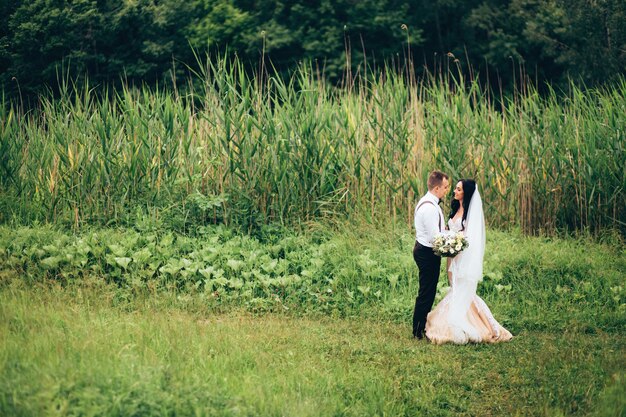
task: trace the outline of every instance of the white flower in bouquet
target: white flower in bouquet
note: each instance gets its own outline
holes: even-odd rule
[[[464,235],[460,232],[454,233],[448,232],[446,233],[440,233],[436,235],[433,241],[433,251],[438,255],[444,257],[453,257],[469,246],[468,242]]]

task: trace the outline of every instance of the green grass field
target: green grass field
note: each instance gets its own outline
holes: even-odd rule
[[[2,370],[0,411],[5,415],[327,415],[622,415],[624,411],[624,336],[604,333],[588,334],[577,332],[520,331],[512,342],[500,345],[436,346],[410,339],[407,324],[369,319],[296,318],[273,314],[255,316],[242,312],[213,315],[186,312],[180,308],[156,310],[140,304],[132,311],[112,307],[100,291],[80,290],[5,288],[2,292],[2,333],[8,336],[1,348]]]
[[[622,416],[626,411],[626,354],[624,278],[626,259],[622,246],[579,239],[527,238],[515,232],[490,231],[484,279],[478,289],[498,319],[516,335],[512,342],[498,345],[436,346],[410,339],[410,319],[416,272],[409,251],[411,235],[403,230],[346,229],[284,234],[262,241],[217,228],[219,239],[173,236],[171,259],[202,252],[204,241],[224,256],[212,260],[215,269],[224,265],[223,279],[242,285],[195,284],[201,273],[178,276],[170,268],[141,281],[142,267],[131,268],[134,257],[116,278],[113,269],[99,271],[93,265],[105,265],[109,249],[99,252],[97,243],[125,245],[133,231],[96,230],[74,235],[42,227],[22,229],[0,228],[2,255],[0,267],[0,416],[83,415],[357,416],[368,415],[541,415]],[[48,255],[32,247],[47,246],[46,238],[55,242],[58,253],[73,253],[76,242],[91,242],[86,264],[63,262],[50,269]],[[287,262],[285,271],[265,271],[263,276],[245,274],[265,262],[264,253]],[[263,293],[260,280],[278,280],[281,274],[299,275],[302,280]],[[314,270],[308,263],[313,254],[330,267]],[[338,272],[351,266],[358,272],[353,276]],[[138,252],[143,241],[137,239],[132,250]],[[441,281],[439,299],[447,287]]]

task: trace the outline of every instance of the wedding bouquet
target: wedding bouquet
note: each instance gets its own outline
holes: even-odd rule
[[[465,236],[461,232],[455,233],[440,233],[436,235],[433,241],[433,249],[434,253],[442,257],[454,257],[463,250],[469,246],[469,244]]]

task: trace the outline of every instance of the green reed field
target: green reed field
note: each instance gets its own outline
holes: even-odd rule
[[[78,228],[86,224],[124,224],[139,210],[169,221],[182,231],[202,222],[237,224],[252,230],[267,222],[287,223],[355,215],[409,221],[416,198],[425,191],[425,175],[436,166],[455,178],[477,178],[489,209],[489,223],[500,228],[516,225],[529,233],[553,233],[558,230],[587,230],[600,234],[605,228],[626,230],[625,170],[626,162],[626,79],[604,89],[584,90],[572,84],[569,90],[540,96],[530,83],[508,98],[452,73],[415,81],[389,69],[380,78],[359,78],[344,89],[331,88],[304,64],[289,81],[277,76],[250,78],[239,63],[222,61],[206,64],[184,93],[169,89],[128,88],[100,93],[88,86],[76,92],[70,80],[61,80],[61,97],[44,97],[28,112],[17,102],[3,101],[0,106],[0,221],[60,221]]]
[[[126,87],[115,92],[96,88],[73,89],[71,80],[62,80],[60,97],[42,96],[32,108],[3,98],[0,107],[0,416],[153,416],[169,415],[270,416],[457,415],[622,416],[626,414],[626,245],[626,170],[626,80],[602,89],[588,90],[572,85],[568,91],[541,95],[529,84],[508,98],[454,74],[410,81],[390,70],[378,78],[357,78],[343,89],[332,88],[304,65],[288,81],[271,75],[259,81],[246,75],[238,63],[219,61],[200,69],[185,91]],[[457,178],[474,177],[480,183],[489,228],[484,275],[478,289],[498,320],[516,336],[510,343],[496,345],[434,346],[411,339],[410,322],[417,285],[417,269],[412,258],[412,211],[417,198],[424,192],[427,173],[436,166]],[[448,288],[443,272],[436,300],[441,299]]]

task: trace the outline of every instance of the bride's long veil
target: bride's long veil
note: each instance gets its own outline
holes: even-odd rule
[[[454,338],[461,342],[469,340],[480,341],[480,336],[475,328],[468,323],[467,313],[475,296],[478,281],[482,278],[485,247],[485,224],[481,197],[477,188],[470,201],[467,214],[464,232],[469,244],[467,248],[454,258],[449,269],[452,274],[452,295],[448,319],[450,325],[454,333]]]

